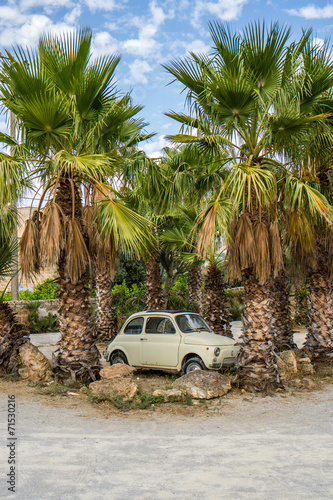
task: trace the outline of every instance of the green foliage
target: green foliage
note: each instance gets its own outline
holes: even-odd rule
[[[175,283],[169,292],[168,304],[167,305],[168,309],[175,310],[184,310],[188,309],[188,285],[187,274],[183,274],[178,276]]]
[[[185,395],[185,400],[184,398],[185,404],[185,405],[189,406],[193,406],[193,404],[192,397],[189,395]]]
[[[244,308],[243,297],[243,292],[244,294],[243,288],[239,289],[235,288],[237,289],[226,289],[225,292],[229,303],[230,311],[232,318],[233,321],[240,321],[241,319],[241,315]]]
[[[123,323],[128,316],[132,314],[145,308],[145,285],[143,284],[138,285],[134,284],[129,288],[124,281],[122,284],[114,286],[111,293],[114,306],[114,313],[118,320],[119,325]]]
[[[307,304],[308,296],[308,292],[305,285],[304,287],[295,290],[294,296],[295,304],[295,313],[293,319],[293,325],[301,325],[308,326],[308,308]]]
[[[32,291],[28,290],[23,290],[19,292],[19,300],[27,300],[31,301],[40,300],[46,300],[55,299],[57,290],[59,286],[55,280],[49,278],[36,285]],[[11,292],[5,292],[3,300],[7,301],[11,300]]]
[[[134,284],[140,285],[145,282],[145,266],[143,261],[135,260],[121,260],[118,266],[113,283],[116,285],[121,285],[124,281],[128,287],[130,287]]]
[[[67,393],[69,389],[69,385],[65,383],[60,383],[62,382],[55,383],[53,382],[48,385],[43,384],[45,383],[38,382],[40,383],[30,384],[30,386],[36,388],[40,394],[52,396],[56,396],[60,395],[63,396],[67,396]]]
[[[39,318],[37,311],[34,311],[28,315],[27,321],[27,325],[31,332],[34,333],[55,332],[59,331],[59,325],[57,316],[50,313],[46,316],[42,318]]]
[[[163,396],[155,396],[151,394],[145,393],[141,393],[143,394],[139,394],[140,401],[139,405],[139,409],[146,409],[151,406],[154,405],[158,405],[163,404],[164,400]]]

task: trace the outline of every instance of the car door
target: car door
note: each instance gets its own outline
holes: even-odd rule
[[[128,322],[125,326],[122,334],[118,338],[118,342],[119,346],[123,348],[128,358],[129,363],[136,366],[140,364],[139,358],[140,344],[140,334],[142,333],[144,321],[144,318],[140,316],[133,319]]]
[[[176,367],[178,363],[180,336],[172,320],[168,317],[151,315],[147,317],[144,331],[141,335],[140,350],[140,360],[142,364],[154,367]]]

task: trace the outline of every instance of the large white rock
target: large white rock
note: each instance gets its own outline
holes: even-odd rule
[[[195,370],[179,378],[173,383],[173,387],[180,390],[184,394],[192,397],[195,399],[210,399],[220,397],[228,393],[231,389],[230,379],[226,376],[218,372],[199,370]]]
[[[28,341],[21,345],[19,349],[20,361],[19,374],[22,378],[27,379],[35,383],[42,381],[43,382],[47,382],[53,380],[53,372],[52,367],[50,363],[43,353],[40,352],[39,349]]]

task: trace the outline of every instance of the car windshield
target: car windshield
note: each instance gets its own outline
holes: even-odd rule
[[[178,326],[183,333],[189,333],[193,332],[202,331],[211,332],[212,330],[210,328],[201,316],[194,314],[182,314],[177,316],[176,317],[176,321]]]

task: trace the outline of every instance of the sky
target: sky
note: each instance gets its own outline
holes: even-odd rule
[[[273,20],[292,27],[292,38],[298,38],[303,28],[312,27],[316,38],[320,41],[331,37],[333,26],[333,2],[316,0],[310,3],[305,0],[146,0],[0,0],[0,50],[2,54],[16,45],[32,47],[36,45],[40,36],[46,32],[60,34],[79,27],[90,27],[93,34],[92,50],[94,56],[115,53],[122,55],[116,72],[117,86],[121,92],[131,92],[133,102],[144,107],[140,114],[149,124],[146,131],[157,133],[143,148],[149,156],[159,156],[162,148],[168,144],[164,135],[178,132],[179,125],[163,114],[171,110],[184,112],[184,97],[180,84],[172,83],[172,76],[161,66],[176,59],[185,57],[188,52],[209,53],[212,45],[208,27],[209,20],[228,23],[233,30],[241,30],[248,22],[265,19],[268,24]],[[0,131],[8,130],[5,115],[0,117]]]

